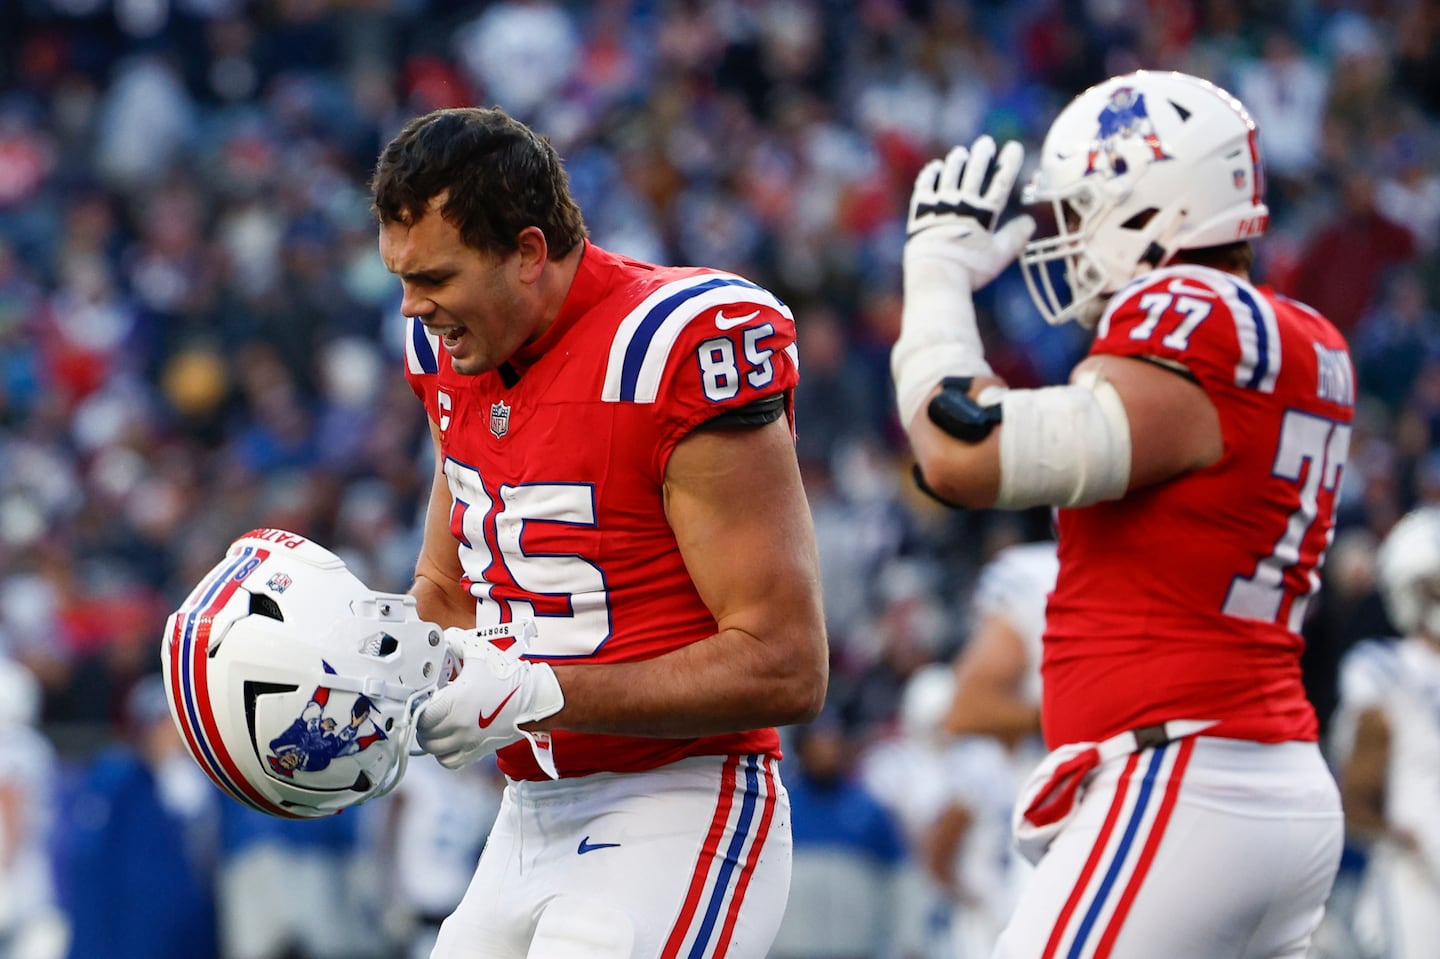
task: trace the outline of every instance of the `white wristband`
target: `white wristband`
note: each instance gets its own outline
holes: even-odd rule
[[[902,426],[908,433],[916,414],[933,388],[947,376],[992,375],[982,356],[978,367],[973,361],[972,353],[957,344],[942,344],[908,352],[902,357],[899,349],[903,341],[897,341],[896,349],[892,351],[892,374],[895,381],[897,405]]]
[[[968,269],[920,237],[907,243],[904,253],[904,296],[901,333],[891,350],[891,366],[901,424],[907,431],[929,392],[946,376],[988,376],[994,373],[985,359],[972,301]]]
[[[558,779],[559,775],[554,760],[552,738],[548,731],[528,731],[517,728],[525,723],[544,719],[560,711],[565,705],[564,695],[552,667],[545,662],[530,662],[526,694],[527,701],[524,711],[515,718],[517,729],[530,745],[533,756],[543,772],[551,779]]]

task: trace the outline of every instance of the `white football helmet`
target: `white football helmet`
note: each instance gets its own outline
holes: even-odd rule
[[[948,663],[932,663],[921,667],[912,674],[904,687],[899,712],[899,728],[906,737],[919,742],[939,743],[947,739],[942,725],[954,698],[956,679],[954,668]]]
[[[389,792],[401,779],[412,747],[414,715],[435,688],[445,665],[446,644],[439,628],[418,618],[412,596],[376,593],[364,586],[335,554],[295,533],[259,528],[239,537],[167,622],[162,651],[166,692],[172,718],[193,758],[222,790],[249,807],[283,818],[312,818],[330,815]]]
[[[1416,509],[1400,519],[1385,538],[1377,553],[1376,574],[1381,597],[1393,626],[1406,635],[1424,634],[1440,640],[1440,507],[1429,506]]]
[[[1221,245],[1262,235],[1268,222],[1257,127],[1241,102],[1208,81],[1177,72],[1140,71],[1106,80],[1076,97],[1055,119],[1044,140],[1037,169],[1021,194],[1024,204],[1052,203],[1057,234],[1032,240],[1021,253],[1022,270],[1033,300],[1050,324],[1075,320],[1092,327],[1103,310],[1103,299],[1145,271],[1165,264],[1177,251]]]

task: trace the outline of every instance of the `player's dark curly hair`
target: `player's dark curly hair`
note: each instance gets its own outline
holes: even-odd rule
[[[434,197],[446,193],[441,215],[456,228],[467,245],[483,252],[506,253],[516,250],[518,233],[528,226],[538,226],[544,234],[552,257],[563,257],[588,235],[581,211],[569,192],[569,178],[553,145],[499,108],[454,108],[437,110],[411,120],[382,151],[371,180],[372,212],[379,222],[412,223],[421,217]]]

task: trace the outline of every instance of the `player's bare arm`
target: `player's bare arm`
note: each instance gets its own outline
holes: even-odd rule
[[[565,709],[535,727],[649,736],[688,737],[809,721],[822,707],[828,678],[828,658],[814,533],[788,428],[782,419],[756,429],[697,431],[680,443],[670,458],[665,481],[667,513],[693,581],[720,626],[715,636],[648,661],[594,666],[554,665],[565,695]]]
[[[1375,841],[1393,834],[1386,817],[1386,783],[1390,760],[1390,729],[1383,710],[1375,708],[1362,711],[1357,717],[1354,743],[1338,776],[1348,832],[1355,838],[1364,841]],[[1397,836],[1403,844],[1409,844],[1408,837]]]
[[[1021,687],[1030,667],[1023,638],[1004,616],[991,615],[981,620],[956,663],[956,686],[954,698],[943,721],[945,730],[954,735],[992,735],[1011,745],[1040,730],[1040,706],[1022,695]]]
[[[1220,427],[1214,406],[1201,387],[1172,369],[1139,357],[1095,356],[1080,363],[1071,378],[1074,384],[1088,371],[1098,374],[1119,395],[1129,427],[1131,454],[1128,489],[1141,488],[1214,463],[1224,450]],[[1016,427],[1003,421],[980,442],[969,443],[950,435],[934,423],[923,405],[910,425],[910,439],[917,463],[928,485],[940,498],[960,506],[983,508],[995,506],[1001,485],[1001,440],[1004,429]],[[972,399],[996,380],[988,378],[971,385]],[[1176,422],[1188,424],[1182,431],[1174,428]]]
[[[444,460],[440,453],[438,426],[431,420],[430,427],[435,454],[435,469],[425,517],[423,540],[416,566],[415,580],[410,592],[416,596],[418,611],[422,618],[443,627],[473,628],[475,624],[474,599],[460,587],[463,572],[450,528],[450,518],[453,501],[443,470]]]
[[[942,810],[924,831],[919,844],[918,857],[927,874],[956,902],[966,901],[968,891],[963,886],[956,868],[959,858],[959,852],[976,819],[971,810],[961,803],[951,803]]]

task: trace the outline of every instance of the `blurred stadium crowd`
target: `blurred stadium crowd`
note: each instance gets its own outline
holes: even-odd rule
[[[444,105],[499,104],[549,136],[563,155],[596,243],[643,259],[729,268],[770,287],[795,311],[804,366],[797,406],[800,449],[819,533],[834,659],[830,712],[855,751],[890,734],[907,680],[922,666],[950,658],[966,640],[968,599],[977,568],[1004,543],[1046,536],[1047,516],[943,512],[915,493],[889,396],[888,348],[898,328],[900,254],[909,186],[922,161],[985,131],[1035,147],[1054,112],[1087,84],[1135,68],[1175,68],[1213,79],[1239,96],[1259,120],[1273,220],[1258,255],[1257,278],[1320,308],[1351,338],[1363,394],[1324,596],[1307,624],[1316,705],[1329,714],[1336,656],[1357,638],[1387,629],[1372,588],[1373,546],[1405,508],[1440,498],[1440,6],[1438,0],[600,0],[596,2],[413,0],[5,0],[0,5],[0,648],[39,678],[41,719],[72,794],[112,748],[136,749],[163,620],[235,535],[261,524],[299,530],[341,553],[372,588],[407,588],[430,467],[424,415],[401,377],[398,287],[378,260],[365,183],[379,147],[413,114]],[[992,363],[1015,384],[1056,382],[1086,346],[1081,330],[1045,328],[1013,274],[986,291],[980,305]]]

